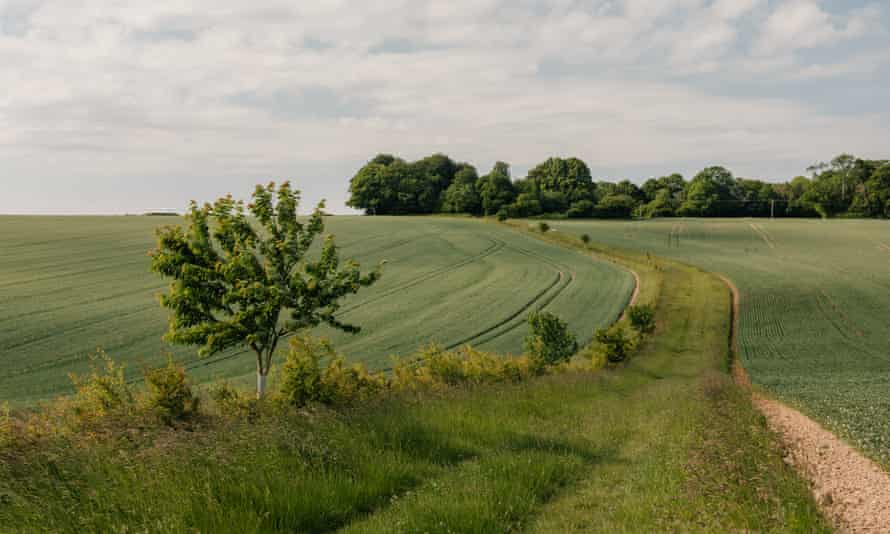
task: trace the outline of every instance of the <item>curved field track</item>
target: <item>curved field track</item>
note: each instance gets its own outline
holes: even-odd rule
[[[552,245],[497,225],[469,219],[422,217],[336,217],[326,219],[327,231],[335,235],[344,258],[354,258],[367,268],[386,259],[383,279],[378,284],[345,301],[338,315],[341,320],[361,326],[363,332],[354,336],[319,328],[348,359],[364,361],[372,368],[385,369],[391,355],[408,356],[423,345],[434,341],[448,348],[468,344],[503,353],[520,353],[527,330],[525,319],[530,310],[542,307],[563,317],[582,341],[590,338],[596,328],[609,324],[620,314],[635,284],[630,272],[607,262],[598,262],[569,249]],[[85,373],[89,367],[88,356],[100,347],[116,360],[126,363],[134,379],[143,365],[161,363],[169,350],[201,381],[224,377],[248,380],[255,367],[250,356],[235,350],[198,360],[195,348],[166,346],[160,339],[166,329],[166,314],[155,299],[167,284],[149,271],[146,252],[154,246],[154,228],[163,224],[181,224],[181,219],[144,217],[0,217],[0,399],[23,404],[69,390],[68,372]]]
[[[577,235],[588,233],[594,242],[663,256],[727,275],[741,291],[739,356],[753,384],[810,417],[890,469],[890,272],[886,248],[879,245],[890,242],[890,222],[867,220],[807,220],[691,219],[685,220],[553,222],[552,226],[559,231]],[[678,225],[686,226],[679,240],[674,238]]]

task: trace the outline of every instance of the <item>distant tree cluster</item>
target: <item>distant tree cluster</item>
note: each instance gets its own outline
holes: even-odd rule
[[[436,154],[414,162],[410,162],[382,153],[363,166],[351,180],[349,205],[370,214],[389,215],[448,213],[479,215],[497,215],[500,219],[534,217],[543,215],[576,218],[596,217],[605,218],[692,216],[703,217],[771,216],[825,217],[845,214],[866,217],[890,217],[890,161],[865,160],[844,154],[827,163],[819,163],[809,168],[811,177],[799,176],[786,183],[770,183],[755,179],[737,178],[728,169],[718,166],[707,167],[687,182],[680,173],[649,179],[639,186],[629,180],[595,182],[586,163],[577,158],[550,158],[531,169],[525,178],[512,180],[508,163],[497,162],[487,174],[480,176],[473,165],[456,162],[444,154]]]

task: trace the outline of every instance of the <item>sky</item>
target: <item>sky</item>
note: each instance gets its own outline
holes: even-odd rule
[[[381,151],[412,159],[442,151],[485,172],[498,160],[510,162],[516,179],[549,156],[575,156],[587,161],[596,180],[634,180],[680,172],[689,177],[707,165],[724,165],[740,176],[781,182],[803,173],[808,165],[844,152],[872,158],[890,158],[890,2],[849,0],[355,0],[256,1],[214,0],[0,0],[0,213],[136,213],[155,210],[184,210],[189,200],[211,200],[228,192],[245,197],[257,182],[289,179],[302,191],[306,210],[324,197],[330,212],[345,213],[349,179],[368,160]]]

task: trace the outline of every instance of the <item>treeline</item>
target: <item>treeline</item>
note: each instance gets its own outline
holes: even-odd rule
[[[649,179],[639,186],[629,180],[595,182],[586,163],[577,158],[551,158],[531,169],[525,178],[513,180],[507,163],[497,162],[488,173],[480,176],[472,164],[455,161],[442,153],[413,162],[382,153],[363,166],[351,180],[348,205],[371,214],[392,215],[444,213],[462,213],[476,215],[497,215],[500,219],[531,217],[543,215],[575,218],[594,217],[608,218],[689,216],[712,217],[760,216],[827,217],[841,215],[868,217],[890,217],[890,162],[860,159],[846,154],[810,167],[811,177],[799,176],[785,183],[770,183],[755,179],[737,178],[725,167],[715,166],[704,169],[688,181],[680,173]]]

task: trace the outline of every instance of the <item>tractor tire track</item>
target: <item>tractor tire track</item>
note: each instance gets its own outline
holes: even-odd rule
[[[570,271],[568,276],[562,269],[568,271],[568,267],[553,261],[546,257],[522,248],[512,246],[508,248],[529,257],[543,262],[557,269],[557,278],[518,310],[496,324],[462,340],[446,346],[447,351],[474,341],[479,345],[492,341],[516,329],[525,323],[525,319],[515,320],[522,314],[538,303],[538,309],[544,309],[571,285],[573,284],[576,278],[576,273]],[[555,291],[551,292],[556,287]]]
[[[339,310],[334,316],[340,317],[365,306],[381,300],[409,288],[413,287],[436,277],[444,275],[492,255],[498,252],[506,247],[506,243],[501,240],[494,238],[486,238],[492,243],[480,253],[463,259],[457,262],[432,271],[415,278],[403,284],[390,289],[374,297],[351,306]]]
[[[749,225],[752,230],[772,249],[776,248],[775,244],[771,237],[759,224],[751,223]]]

